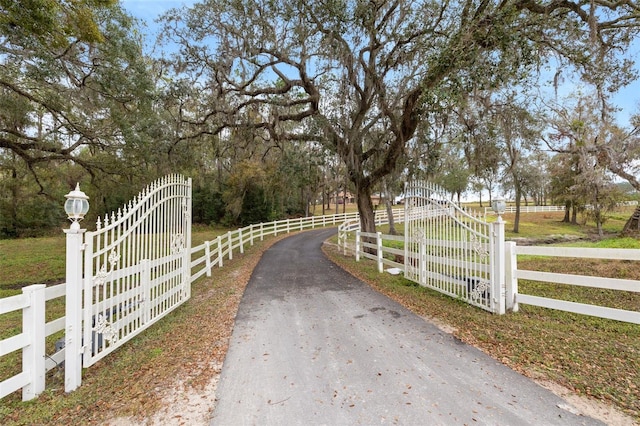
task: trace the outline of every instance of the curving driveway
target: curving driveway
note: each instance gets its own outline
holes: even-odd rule
[[[594,419],[573,414],[565,401],[474,348],[465,344],[372,289],[329,261],[320,250],[322,242],[332,234],[333,229],[301,233],[282,240],[266,252],[254,271],[239,307],[234,330],[216,394],[218,398],[211,425],[363,425],[386,424],[419,425],[582,425],[603,424]]]

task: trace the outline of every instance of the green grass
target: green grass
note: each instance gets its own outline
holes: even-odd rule
[[[0,240],[0,291],[7,290],[16,290],[25,285],[37,283],[50,283],[64,279],[65,271],[65,238],[61,231],[60,237],[31,238],[15,240]]]

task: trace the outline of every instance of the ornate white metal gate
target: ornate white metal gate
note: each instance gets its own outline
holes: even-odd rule
[[[422,285],[457,298],[463,299],[469,303],[494,313],[504,313],[504,279],[499,278],[505,274],[500,270],[501,263],[497,263],[496,248],[499,244],[500,236],[494,231],[495,225],[484,221],[483,215],[462,209],[455,203],[449,200],[442,189],[431,183],[419,181],[406,183],[405,190],[405,276]]]
[[[84,270],[83,366],[88,367],[126,342],[190,298],[191,197],[191,180],[178,175],[170,175],[151,184],[127,205],[102,220],[98,219],[96,232],[86,232]]]

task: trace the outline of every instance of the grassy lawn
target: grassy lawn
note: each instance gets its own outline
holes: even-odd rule
[[[63,393],[63,373],[53,370],[47,380],[47,390],[36,401],[23,403],[18,392],[4,399],[0,405],[0,425],[56,424],[102,424],[115,416],[128,416],[139,422],[156,414],[164,406],[163,397],[176,392],[176,386],[204,392],[207,382],[218,373],[225,354],[239,300],[253,268],[266,248],[277,239],[269,239],[227,262],[221,270],[214,268],[212,278],[198,280],[193,286],[191,300],[137,338],[83,373],[83,386],[71,394]],[[329,248],[326,253],[337,263],[368,282],[375,288],[422,316],[430,318],[450,330],[459,338],[482,349],[501,362],[531,377],[558,383],[578,393],[611,403],[640,422],[640,326],[526,306],[519,313],[496,316],[389,274],[378,274],[372,261],[357,262]],[[0,295],[17,294],[21,285],[39,282],[53,283],[64,279],[64,234],[60,237],[0,242]],[[609,276],[640,279],[640,269],[633,262],[553,261],[529,256],[518,259],[521,268],[596,275],[605,273]],[[640,299],[637,293],[608,292],[552,286],[520,281],[522,293],[548,295],[569,300],[589,301],[638,310]],[[590,241],[595,231],[593,227],[560,224],[561,213],[523,214],[520,234],[507,233],[507,237],[544,238],[550,235],[571,235]],[[581,246],[640,248],[640,240],[632,238],[611,238],[599,242],[579,241]],[[223,229],[195,228],[192,239],[194,246],[228,231]],[[16,332],[20,317],[6,319],[3,315],[0,319],[0,333]],[[20,359],[17,355],[13,361],[0,360],[0,379],[4,379],[10,368],[17,368]],[[606,225],[609,233],[621,228],[627,216],[621,212],[619,219],[611,219]],[[513,219],[505,215],[507,223]]]

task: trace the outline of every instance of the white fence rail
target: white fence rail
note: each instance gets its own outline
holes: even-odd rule
[[[404,272],[405,268],[404,256],[405,252],[404,248],[397,248],[389,247],[384,245],[384,241],[397,242],[402,242],[404,246],[404,236],[385,235],[380,232],[374,233],[367,233],[357,230],[355,240],[355,251],[356,261],[360,261],[360,257],[368,258],[377,262],[378,272],[382,273],[385,265],[390,267],[399,269]],[[367,247],[374,250],[367,251]],[[375,240],[375,243],[369,242]]]
[[[529,213],[552,212],[565,212],[565,206],[520,206],[520,213]],[[516,206],[507,206],[505,209],[505,213],[516,213]],[[495,215],[495,211],[490,207],[484,207],[484,214],[491,214]]]
[[[519,304],[526,304],[570,312],[632,323],[640,324],[640,311],[632,311],[561,300],[545,297],[536,296],[520,293],[518,289],[518,279],[551,283],[640,293],[640,281],[623,279],[545,272],[519,269],[517,265],[517,255],[529,255],[549,257],[602,259],[640,261],[640,249],[609,249],[587,248],[519,246],[512,244],[507,245],[507,269],[512,275],[509,279],[515,288],[513,294],[516,311]]]
[[[530,213],[553,212],[565,212],[565,206],[520,206],[520,213]],[[618,206],[634,206],[638,205],[638,201],[625,201],[627,202],[618,203]],[[514,206],[507,206],[504,213],[516,213],[516,207]],[[495,211],[490,207],[484,207],[484,214],[495,214]],[[591,207],[589,205],[585,207],[588,209]]]
[[[65,284],[47,287],[43,284],[35,284],[22,289],[22,294],[4,298],[0,298],[0,315],[6,314],[17,311],[22,311],[22,332],[1,341],[0,350],[0,358],[18,350],[22,350],[22,371],[0,383],[0,399],[22,388],[22,399],[26,401],[34,398],[45,389],[45,373],[64,362],[64,348],[50,355],[45,354],[45,346],[46,338],[65,329],[65,322],[64,316],[45,322],[46,302],[55,299],[65,297]]]
[[[353,221],[358,221],[358,213],[348,213],[344,214],[307,217],[281,220],[272,222],[250,225],[227,233],[214,240],[205,242],[191,249],[192,260],[190,265],[192,282],[205,275],[210,276],[212,267],[223,267],[225,258],[232,259],[234,250],[242,254],[246,245],[253,245],[255,240],[262,240],[267,237],[321,227],[334,226]]]

